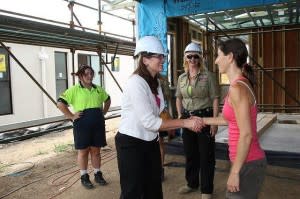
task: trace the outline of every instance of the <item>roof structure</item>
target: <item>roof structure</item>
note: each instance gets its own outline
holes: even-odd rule
[[[193,23],[199,25],[203,29],[209,31],[217,31],[215,25],[211,21],[218,25],[222,30],[231,30],[242,29],[257,28],[266,27],[287,25],[296,24],[300,24],[300,1],[293,0],[288,2],[266,5],[225,10],[220,10],[212,12],[208,12],[185,16],[186,19]]]
[[[114,53],[117,48],[119,54],[129,55],[133,54],[135,38],[121,37],[119,35],[100,33],[95,30],[78,25],[73,25],[72,29],[68,23],[55,22],[51,20],[45,20],[40,18],[18,13],[13,13],[9,11],[0,10],[0,37],[1,41],[19,43],[48,46],[80,50],[97,51],[101,50],[110,53]],[[300,24],[300,1],[294,0],[286,2],[268,5],[264,4],[259,6],[222,10],[217,10],[206,12],[186,15],[184,17],[192,23],[207,31],[233,30],[256,28],[271,26],[296,24]],[[97,11],[101,10],[102,13],[115,16],[125,20],[131,21],[134,25],[135,13],[135,6],[137,1],[133,0],[99,0],[97,5],[86,5],[84,0],[61,0],[73,5],[80,6]],[[74,13],[73,15],[79,24],[79,21]],[[143,4],[144,1],[139,1]],[[165,6],[168,6],[166,2]]]

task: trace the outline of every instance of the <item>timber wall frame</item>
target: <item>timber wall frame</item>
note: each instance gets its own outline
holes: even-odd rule
[[[255,63],[250,60],[250,64],[254,65],[257,76],[257,82],[258,84],[255,89],[259,107],[261,111],[270,112],[285,112],[289,113],[294,112],[300,112],[300,106],[296,100],[300,101],[300,25],[290,25],[288,26],[278,26],[263,28],[225,32],[231,37],[242,35],[249,35],[250,54],[262,68],[257,67]],[[220,32],[210,33],[210,37],[215,39],[224,35]],[[214,56],[216,52],[212,52],[210,56]],[[276,84],[276,80],[280,85]]]
[[[248,43],[251,50],[249,53],[252,57],[262,68],[256,67],[254,68],[257,74],[257,85],[255,90],[260,111],[269,112],[300,112],[300,105],[293,99],[300,100],[300,25],[288,25],[284,26],[278,26],[263,28],[235,30],[225,32],[231,37],[242,35],[248,35],[249,39]],[[172,73],[176,74],[172,84],[177,85],[177,77],[183,72],[182,63],[182,57],[185,45],[191,41],[192,37],[190,33],[192,25],[181,18],[170,18],[168,21],[168,31],[175,35],[176,43],[176,51],[173,60]],[[216,56],[216,51],[215,47],[218,39],[225,36],[223,32],[207,32],[203,31],[202,40],[204,51],[207,55],[209,70],[218,73],[218,68],[214,63]],[[227,91],[229,85],[220,85],[222,94],[221,99],[222,104],[222,97]],[[253,61],[249,60],[251,65],[255,65]],[[276,84],[276,80],[280,85]]]

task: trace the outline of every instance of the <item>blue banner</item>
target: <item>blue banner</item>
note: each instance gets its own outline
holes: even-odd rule
[[[150,1],[141,1],[143,2],[138,5],[138,37],[141,38],[141,37],[149,35],[158,37],[162,42],[165,49],[167,53],[167,19],[165,13],[165,6],[164,1],[158,0],[152,0]],[[167,75],[167,63],[165,63],[163,69],[164,70],[160,73],[163,75]]]

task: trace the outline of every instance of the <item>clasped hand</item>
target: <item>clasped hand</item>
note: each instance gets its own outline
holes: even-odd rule
[[[82,111],[74,113],[71,119],[73,122],[77,119],[79,119],[83,114],[83,112]]]
[[[201,118],[197,116],[191,116],[191,117],[187,119],[188,123],[188,129],[189,129],[195,132],[199,132],[205,125],[202,118]]]

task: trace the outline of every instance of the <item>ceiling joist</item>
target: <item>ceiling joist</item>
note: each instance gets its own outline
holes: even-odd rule
[[[292,0],[283,3],[264,5],[255,7],[239,8],[231,10],[222,10],[213,12],[205,13],[201,13],[194,15],[187,16],[192,23],[195,20],[204,24],[208,24],[210,29],[214,29],[212,24],[208,23],[208,17],[212,19],[222,30],[226,30],[247,29],[262,27],[267,27],[296,24],[299,24],[300,0]],[[199,27],[203,29],[203,25]]]

